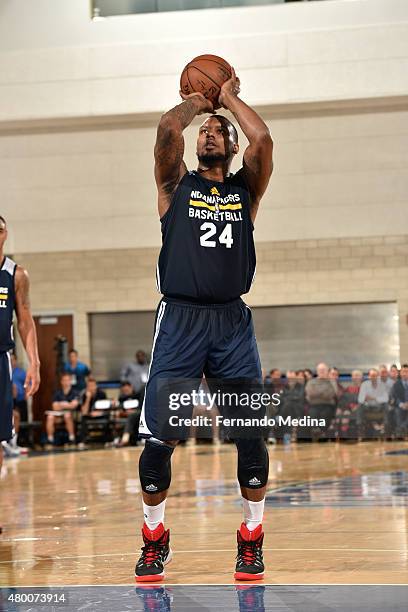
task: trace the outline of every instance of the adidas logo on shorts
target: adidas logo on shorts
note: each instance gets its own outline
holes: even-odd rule
[[[249,480],[249,485],[259,485],[261,484],[260,480],[259,480],[255,477],[253,477],[253,478]]]
[[[149,491],[153,492],[157,491],[157,486],[153,485],[155,484],[151,484],[146,487],[146,491]]]

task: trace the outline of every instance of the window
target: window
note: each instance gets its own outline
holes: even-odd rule
[[[200,9],[234,7],[280,4],[287,2],[302,2],[310,0],[92,0],[92,12],[94,18],[145,13],[150,13],[172,11]]]

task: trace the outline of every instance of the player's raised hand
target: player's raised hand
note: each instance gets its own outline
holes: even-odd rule
[[[214,113],[214,108],[212,102],[203,95],[202,93],[196,92],[189,94],[184,94],[180,89],[180,95],[183,100],[187,100],[193,98],[198,99],[201,104],[199,110],[198,115],[208,113]]]
[[[231,71],[232,75],[230,79],[225,82],[221,87],[219,97],[219,103],[223,108],[228,108],[228,97],[235,97],[239,94],[240,90],[240,79],[236,75],[235,71],[233,67],[231,67]]]

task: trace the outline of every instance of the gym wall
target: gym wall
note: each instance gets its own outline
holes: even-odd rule
[[[396,301],[399,315],[401,360],[408,360],[408,274],[408,218],[406,214],[408,183],[405,166],[408,151],[407,104],[408,82],[408,6],[401,0],[365,0],[298,3],[261,7],[125,17],[92,23],[86,1],[40,0],[42,20],[35,20],[37,5],[17,0],[2,7],[0,17],[0,175],[1,213],[8,219],[11,231],[8,249],[31,272],[33,310],[38,313],[69,311],[74,313],[76,344],[85,360],[89,358],[88,312],[152,310],[157,302],[154,273],[160,237],[155,201],[152,154],[156,126],[161,112],[177,103],[178,76],[185,62],[203,51],[223,55],[235,65],[243,81],[242,96],[265,116],[275,140],[275,173],[257,219],[258,265],[256,283],[247,301],[253,305],[317,304]],[[193,168],[197,122],[186,134],[186,161]],[[203,25],[215,15],[212,28]]]

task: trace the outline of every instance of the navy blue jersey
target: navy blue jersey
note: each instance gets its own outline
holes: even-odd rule
[[[16,264],[6,256],[1,264],[0,273],[0,353],[9,351],[15,347],[13,335],[13,314],[15,307],[15,278]]]
[[[249,291],[255,273],[256,259],[253,235],[253,226],[250,216],[250,199],[248,190],[241,171],[226,178],[224,182],[213,181],[203,177],[195,171],[187,172],[180,182],[173,196],[169,209],[161,219],[162,231],[162,247],[157,268],[157,278],[158,290],[165,296],[184,299],[205,303],[224,303],[234,300]]]

